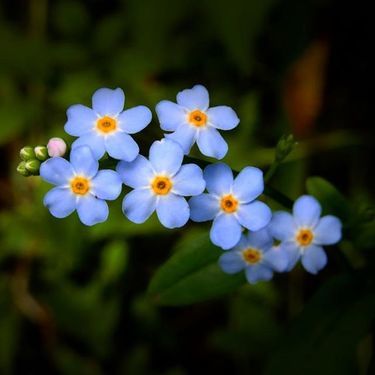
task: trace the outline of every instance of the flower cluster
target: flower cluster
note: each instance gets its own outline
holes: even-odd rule
[[[155,106],[161,129],[168,132],[163,139],[152,144],[147,158],[140,154],[139,146],[131,136],[147,127],[152,119],[151,111],[143,105],[124,110],[125,96],[120,87],[114,90],[103,88],[96,91],[92,98],[92,108],[79,104],[71,106],[67,111],[65,130],[68,134],[78,138],[72,143],[69,160],[63,157],[66,151],[66,144],[60,139],[52,138],[45,148],[36,149],[26,148],[21,155],[24,161],[20,173],[25,169],[24,175],[31,174],[28,159],[37,159],[40,177],[56,186],[45,195],[44,203],[54,217],[65,218],[76,210],[80,221],[87,226],[107,221],[109,213],[107,201],[119,198],[124,184],[128,190],[123,199],[122,208],[124,217],[137,224],[145,222],[155,211],[160,223],[167,228],[180,228],[190,220],[197,222],[212,221],[210,236],[212,243],[225,250],[219,260],[219,264],[223,271],[230,274],[244,270],[249,283],[271,279],[274,272],[290,271],[300,258],[304,268],[311,273],[316,273],[326,265],[327,258],[322,246],[337,243],[341,238],[341,222],[331,215],[320,218],[321,210],[319,203],[311,196],[302,196],[295,202],[292,215],[286,212],[273,212],[263,200],[264,180],[262,170],[251,166],[244,167],[235,177],[229,166],[221,162],[207,165],[203,170],[194,163],[184,164],[184,156],[189,154],[195,142],[202,155],[222,160],[229,148],[218,130],[228,131],[235,128],[240,122],[234,110],[227,106],[209,107],[209,94],[205,87],[198,85],[177,93],[176,103],[164,100]],[[100,162],[103,157],[116,161],[116,169],[100,169]]]

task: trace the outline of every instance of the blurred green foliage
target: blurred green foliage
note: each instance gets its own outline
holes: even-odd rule
[[[0,374],[156,374],[175,375],[208,373],[327,374],[361,374],[375,372],[373,351],[374,329],[374,183],[369,163],[373,137],[368,77],[373,69],[368,63],[370,12],[363,6],[331,0],[235,0],[229,1],[101,0],[3,0],[0,5],[0,156],[2,161],[0,173]],[[225,135],[231,149],[224,161],[237,170],[249,164],[268,169],[274,158],[274,147],[282,134],[295,133],[299,145],[277,169],[269,184],[292,199],[307,191],[321,201],[325,212],[338,215],[345,223],[345,236],[340,246],[329,249],[329,266],[315,278],[298,268],[286,275],[276,275],[274,282],[246,286],[242,276],[223,275],[215,263],[221,252],[207,241],[208,225],[192,225],[171,232],[163,228],[154,217],[141,226],[130,223],[122,216],[120,202],[111,203],[110,220],[91,229],[81,225],[75,215],[64,220],[53,219],[41,203],[48,186],[36,177],[23,178],[15,173],[19,149],[25,145],[45,144],[50,136],[61,136],[71,140],[63,131],[66,107],[76,103],[89,104],[93,91],[100,87],[121,87],[125,90],[127,107],[143,103],[153,109],[160,99],[174,99],[178,91],[200,82],[209,88],[213,105],[228,104],[237,111],[242,122],[236,130]],[[151,125],[136,137],[145,155],[152,141],[163,136],[155,116]],[[307,53],[318,42],[318,60]],[[275,201],[266,200],[275,210],[283,207]],[[318,69],[319,61],[326,61],[323,71]],[[323,82],[324,90],[314,83]]]

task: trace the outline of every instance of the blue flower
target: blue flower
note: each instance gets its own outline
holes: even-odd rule
[[[145,128],[150,122],[152,117],[151,111],[146,106],[139,106],[123,111],[125,99],[123,90],[119,88],[113,90],[106,88],[101,88],[94,93],[92,99],[92,109],[79,104],[70,106],[67,112],[67,116],[68,120],[65,125],[65,131],[72,136],[80,137],[73,143],[72,149],[84,145],[89,146],[97,159],[99,159],[107,152],[112,158],[120,160],[130,161],[134,160],[139,153],[139,148],[137,144],[129,134],[133,134],[138,132]]]
[[[189,153],[192,146],[196,141],[200,151],[207,156],[219,159],[223,158],[226,154],[228,150],[228,145],[217,130],[230,130],[236,127],[239,123],[239,119],[233,109],[227,106],[218,106],[209,108],[209,95],[207,89],[201,85],[196,85],[191,89],[187,89],[182,91],[177,94],[177,104],[170,101],[163,100],[157,104],[156,109],[161,128],[166,131],[174,132],[165,136],[179,143],[183,149],[185,154]]]
[[[117,170],[122,178],[124,183],[134,189],[130,193],[126,195],[123,201],[123,211],[125,216],[134,223],[142,223],[146,221],[155,210],[160,221],[165,227],[170,228],[182,227],[188,221],[190,213],[189,206],[184,197],[200,194],[204,191],[205,185],[201,169],[196,164],[190,164],[182,165],[183,157],[183,151],[177,143],[171,140],[163,139],[152,144],[149,154],[149,160],[140,155],[132,162],[119,162]]]
[[[55,157],[48,160],[41,164],[40,173],[42,179],[56,186],[47,193],[44,198],[44,204],[49,210],[52,215],[58,218],[64,218],[70,215],[73,211],[77,210],[78,215],[82,223],[89,226],[106,221],[108,217],[108,206],[105,200],[114,200],[120,195],[122,187],[122,182],[117,172],[110,170],[104,170],[98,171],[99,165],[89,148],[85,146],[75,148],[71,151],[70,162],[61,157]]]
[[[270,226],[271,234],[277,239],[281,241],[281,247],[288,253],[289,259],[288,270],[292,269],[301,257],[303,267],[310,273],[315,274],[325,266],[327,262],[327,257],[322,245],[331,245],[340,241],[341,237],[342,225],[339,219],[330,215],[321,217],[321,207],[318,201],[311,196],[305,195],[296,200],[293,207],[293,215],[282,211],[274,213]]]
[[[284,252],[273,250],[273,240],[267,228],[254,232],[250,232],[246,235],[242,235],[240,241],[233,249],[226,252],[219,258],[219,264],[223,271],[229,274],[233,274],[245,270],[245,274],[248,282],[252,284],[262,280],[267,281],[271,279],[273,275],[273,271],[281,272],[285,270],[288,262],[288,257]]]
[[[210,233],[211,241],[216,245],[224,249],[229,249],[235,246],[240,240],[242,229],[244,227],[252,231],[257,231],[265,227],[269,222],[272,216],[270,208],[262,202],[254,200],[264,191],[263,173],[260,169],[252,167],[247,167],[242,170],[235,179],[230,168],[226,164],[220,163],[216,163],[206,167],[204,171],[204,177],[208,194],[204,194],[191,198],[189,202],[190,206],[192,220],[198,222],[213,220],[213,224]]]

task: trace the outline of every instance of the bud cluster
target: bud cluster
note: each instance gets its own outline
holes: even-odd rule
[[[66,153],[67,146],[64,140],[56,137],[49,140],[46,146],[40,145],[34,147],[28,146],[23,147],[20,151],[20,157],[22,161],[18,164],[17,168],[17,172],[23,176],[35,176],[39,174],[41,163],[51,157],[55,157],[62,156]]]

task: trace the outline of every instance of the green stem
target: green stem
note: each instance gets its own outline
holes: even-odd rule
[[[293,205],[294,202],[288,197],[276,189],[268,185],[266,185],[264,190],[264,194],[286,208],[291,209]]]
[[[273,177],[277,170],[280,164],[279,162],[275,161],[271,164],[271,165],[267,172],[266,173],[264,179],[265,183],[268,183],[272,177]]]

